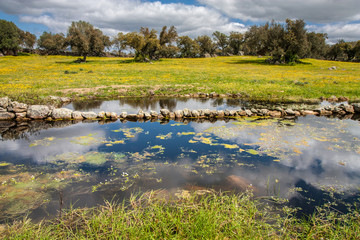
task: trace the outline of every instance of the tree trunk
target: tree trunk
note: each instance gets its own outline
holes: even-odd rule
[[[83,57],[83,60],[81,61],[86,62],[86,60],[87,56],[85,54]]]

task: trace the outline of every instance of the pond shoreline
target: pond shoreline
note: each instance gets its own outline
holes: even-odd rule
[[[252,117],[255,118],[280,118],[293,119],[310,115],[321,117],[344,119],[360,120],[360,104],[356,103],[350,104],[346,103],[342,103],[335,105],[320,106],[315,109],[310,104],[307,111],[303,105],[301,109],[293,106],[286,107],[274,106],[265,108],[264,106],[239,107],[239,109],[226,110],[201,109],[193,110],[185,108],[182,110],[170,110],[163,108],[158,111],[144,111],[140,109],[137,113],[128,114],[126,111],[120,113],[100,111],[98,113],[91,111],[89,112],[75,111],[65,108],[55,108],[53,101],[46,105],[29,105],[10,100],[8,97],[0,98],[0,134],[3,139],[15,139],[19,138],[28,131],[35,131],[52,128],[60,128],[79,123],[86,123],[97,122],[100,124],[105,124],[119,121],[123,123],[130,122],[159,122],[163,125],[168,124],[170,120],[187,124],[191,122],[203,123],[208,122],[224,121],[226,122],[240,118]],[[69,99],[63,98],[63,104],[70,103]],[[62,101],[58,98],[55,98],[58,103]]]
[[[186,119],[223,119],[237,117],[265,116],[278,118],[304,116],[308,115],[325,116],[332,116],[340,118],[345,118],[349,119],[360,114],[360,103],[342,103],[338,105],[332,105],[320,107],[313,109],[304,109],[300,110],[288,108],[275,107],[275,109],[247,107],[241,107],[237,110],[187,109],[171,111],[167,109],[162,109],[158,112],[153,111],[145,112],[139,108],[138,114],[129,114],[125,112],[120,113],[100,111],[98,113],[92,112],[85,112],[75,111],[65,108],[55,108],[54,101],[63,105],[72,101],[67,98],[58,98],[54,97],[47,105],[29,105],[10,100],[7,96],[0,99],[0,121],[12,121],[12,120],[24,122],[34,120],[76,120],[95,119],[99,120],[104,119],[116,119],[133,121],[152,120],[160,120],[167,119],[172,120],[185,118]]]

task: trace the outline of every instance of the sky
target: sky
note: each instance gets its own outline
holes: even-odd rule
[[[347,41],[355,41],[360,40],[360,0],[354,0],[253,0],[128,0],[0,0],[0,18],[13,22],[21,29],[39,36],[45,31],[56,33],[61,32],[66,33],[72,21],[83,20],[89,22],[109,36],[114,36],[119,32],[128,32],[137,31],[142,27],[149,27],[160,31],[163,26],[175,26],[179,34],[194,37],[205,34],[210,35],[216,30],[227,34],[232,31],[245,32],[250,26],[262,24],[273,19],[279,22],[283,22],[287,19],[304,19],[309,31],[328,33],[328,43],[334,43],[341,38]]]

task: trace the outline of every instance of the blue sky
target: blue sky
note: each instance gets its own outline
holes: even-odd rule
[[[340,38],[350,41],[360,40],[360,0],[289,0],[285,1],[281,0],[175,0],[164,1],[150,0],[25,0],[0,0],[0,18],[14,22],[20,28],[31,32],[39,36],[43,31],[60,32],[66,33],[68,27],[72,21],[85,20],[102,30],[106,35],[113,36],[119,32],[138,31],[140,27],[147,27],[159,30],[165,25],[169,26],[175,25],[180,35],[188,35],[192,37],[204,34],[210,35],[215,31],[220,31],[226,33],[233,31],[245,32],[248,27],[254,24],[262,24],[273,19],[280,22],[284,22],[286,18],[295,19],[304,19],[307,23],[308,30],[328,33],[330,42],[335,42]]]

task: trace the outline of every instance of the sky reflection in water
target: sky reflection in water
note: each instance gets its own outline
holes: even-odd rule
[[[213,188],[217,190],[231,190],[242,191],[250,184],[257,195],[272,195],[289,198],[293,203],[306,202],[313,206],[315,201],[323,201],[323,190],[333,189],[343,194],[342,198],[352,199],[359,195],[360,177],[360,125],[358,121],[332,119],[321,117],[307,116],[295,120],[252,118],[241,118],[227,123],[223,121],[199,123],[193,122],[187,124],[171,121],[165,125],[158,123],[116,122],[103,125],[96,123],[80,123],[61,128],[53,128],[42,130],[18,140],[5,140],[0,143],[0,193],[0,209],[3,214],[1,221],[33,211],[30,216],[36,219],[46,216],[54,216],[59,208],[59,193],[64,198],[65,208],[72,204],[76,207],[91,206],[101,203],[106,199],[111,200],[115,194],[120,199],[140,190],[163,189],[174,191],[179,188],[188,189]]]

